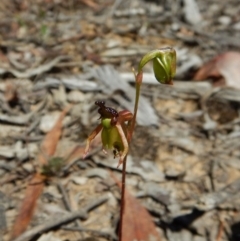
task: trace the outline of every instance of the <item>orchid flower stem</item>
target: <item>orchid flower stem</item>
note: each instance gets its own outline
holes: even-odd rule
[[[135,87],[136,91],[135,96],[135,101],[134,112],[132,120],[132,123],[130,129],[130,133],[129,140],[128,140],[130,144],[130,140],[131,141],[134,130],[136,124],[136,120],[138,108],[140,93],[141,86],[142,82],[142,72],[137,73],[139,74],[135,74],[135,81],[136,85]]]
[[[121,197],[121,202],[120,213],[119,230],[118,235],[119,233],[118,237],[119,235],[119,241],[122,241],[123,224],[123,219],[125,203],[125,188],[126,172],[126,167],[127,157],[126,155],[123,161],[122,176],[122,180]]]
[[[130,135],[132,139],[132,135],[136,124],[136,120],[138,108],[139,101],[140,91],[141,83],[136,83],[136,91],[135,102],[134,113],[132,122],[131,131],[131,135]]]
[[[122,175],[122,179],[121,198],[120,216],[119,229],[119,241],[124,241],[122,240],[123,226],[123,220],[125,201],[125,188],[126,174],[126,170],[127,154],[124,158],[123,162]],[[128,137],[128,143],[130,146],[130,144],[135,126],[136,124],[136,120],[138,107],[140,94],[140,90],[142,82],[142,73],[135,75],[136,87],[135,101],[134,112],[130,127],[130,134]]]

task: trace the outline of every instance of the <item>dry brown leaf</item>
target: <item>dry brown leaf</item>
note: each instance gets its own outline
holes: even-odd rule
[[[161,241],[160,235],[157,231],[154,223],[151,216],[144,206],[143,207],[139,201],[126,190],[125,191],[125,199],[124,208],[122,234],[122,240],[127,241],[134,241],[132,240],[141,241]],[[121,188],[121,184],[113,174],[112,172],[111,175],[119,187]]]
[[[142,206],[140,202],[127,191],[125,193],[125,208],[123,218],[123,231],[122,236],[124,241],[131,241],[135,240],[140,241],[140,240],[149,241],[161,241],[160,236],[157,231],[151,216],[146,209]]]
[[[70,109],[73,106],[69,106],[64,109],[55,125],[52,129],[52,130],[48,132],[43,142],[42,141],[41,149],[45,155],[41,154],[40,153],[38,157],[39,163],[43,165],[46,164],[46,160],[45,156],[52,156],[55,152],[57,145],[59,139],[60,139],[62,131],[62,122],[66,114]]]
[[[196,80],[204,80],[208,78],[213,78],[218,80],[214,83],[217,85],[223,85],[240,89],[240,53],[238,52],[227,52],[218,56],[206,63],[198,70],[193,79]],[[222,77],[223,77],[225,81],[223,82],[221,78]]]
[[[17,237],[25,231],[32,218],[36,205],[38,199],[42,192],[44,185],[44,181],[47,177],[38,173],[36,173],[31,180],[28,185],[26,190],[25,197],[23,201],[18,215],[14,223],[12,231],[11,240]],[[54,154],[59,140],[61,136],[62,130],[62,122],[66,114],[72,106],[70,106],[64,109],[52,130],[47,134],[42,143],[42,149],[46,156],[50,157]],[[39,154],[38,157],[39,164],[42,165],[47,164],[47,160],[43,154]]]
[[[43,190],[45,177],[41,175],[38,173],[36,173],[31,180],[31,181],[28,186],[25,193],[25,197],[23,201],[17,217],[14,223],[14,225],[12,231],[11,239],[9,240],[12,240],[16,238],[25,231],[32,218],[36,205],[36,203]]]

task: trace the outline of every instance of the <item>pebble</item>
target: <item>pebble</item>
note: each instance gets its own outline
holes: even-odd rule
[[[232,21],[230,17],[228,16],[222,16],[218,18],[218,22],[223,25],[228,26]]]
[[[29,173],[33,173],[34,172],[34,168],[32,164],[32,163],[27,162],[22,165],[23,169],[27,171]]]
[[[28,150],[25,148],[24,147],[22,141],[17,141],[15,145],[15,154],[17,158],[19,161],[23,161],[27,159],[28,157]]]
[[[75,90],[71,91],[69,94],[68,92],[67,99],[68,101],[72,103],[78,103],[83,102],[85,98],[85,94],[82,92],[78,90]]]
[[[172,31],[178,31],[180,28],[179,24],[177,23],[173,23],[171,26]]]
[[[0,156],[11,159],[12,158],[14,157],[14,152],[12,147],[8,146],[1,146],[0,149]]]
[[[185,19],[189,24],[194,25],[200,24],[202,20],[202,18],[198,5],[197,1],[193,0],[184,0],[184,15]]]
[[[39,128],[43,133],[46,133],[50,131],[53,127],[57,121],[60,115],[60,112],[52,112],[52,113],[44,115],[41,119],[40,123]]]

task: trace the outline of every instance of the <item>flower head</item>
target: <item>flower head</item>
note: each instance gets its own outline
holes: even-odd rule
[[[100,115],[101,122],[102,126],[102,131],[101,135],[103,147],[105,149],[114,149],[114,153],[119,153],[123,151],[123,146],[121,137],[116,126],[118,119],[119,114],[116,110],[110,107],[105,106],[105,102],[103,101],[96,101],[95,104],[99,106],[98,112]]]
[[[162,48],[155,50],[152,51],[146,54],[141,60],[139,64],[138,71],[140,73],[147,62],[148,63],[151,59],[153,62],[153,69],[155,76],[158,81],[159,82],[163,84],[172,84],[172,80],[175,74],[176,70],[176,52],[173,48],[169,47],[165,47],[167,48]]]
[[[118,112],[114,109],[110,107],[105,106],[105,101],[96,101],[95,104],[99,107],[98,112],[100,116],[101,123],[97,126],[88,138],[87,143],[85,150],[84,157],[86,156],[89,150],[91,141],[95,138],[97,134],[101,131],[101,138],[104,152],[107,149],[113,149],[114,157],[119,156],[120,158],[118,166],[122,163],[128,151],[128,142],[126,137],[127,135],[128,128],[125,122],[131,121],[133,115],[129,111],[125,110]]]

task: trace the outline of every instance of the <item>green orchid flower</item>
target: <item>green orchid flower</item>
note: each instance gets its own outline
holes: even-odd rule
[[[84,154],[84,159],[89,151],[90,145],[92,141],[101,130],[101,137],[104,153],[108,149],[113,149],[114,158],[119,156],[118,168],[122,164],[124,159],[128,152],[129,147],[127,138],[129,125],[125,123],[131,121],[133,116],[131,112],[125,110],[118,112],[114,109],[110,107],[105,106],[105,101],[96,101],[95,104],[99,107],[98,112],[100,115],[101,122],[94,130],[90,135],[87,140],[87,142]]]

